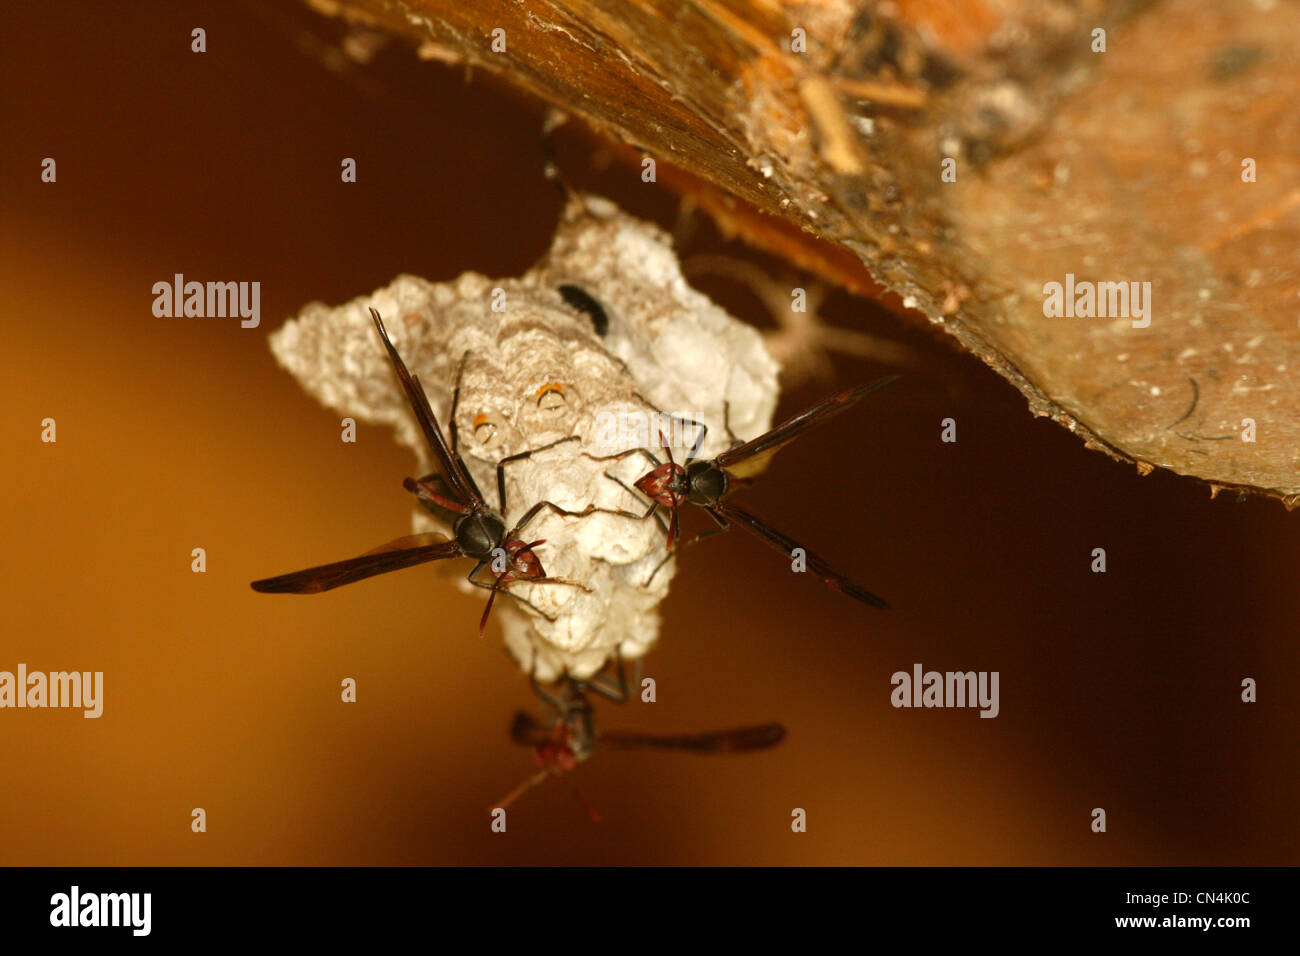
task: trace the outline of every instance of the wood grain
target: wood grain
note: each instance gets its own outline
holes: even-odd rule
[[[585,121],[602,135],[686,173],[676,180],[730,229],[863,295],[890,290],[1019,388],[1033,414],[1050,417],[1094,447],[1147,473],[1157,466],[1229,489],[1263,493],[1300,506],[1300,276],[1296,253],[1300,227],[1300,81],[1291,56],[1300,41],[1300,13],[1292,2],[1056,3],[823,0],[559,0],[532,2],[433,0],[314,0],[317,9],[386,25],[418,42],[425,57],[486,70]],[[1043,286],[1068,274],[1081,280],[1151,282],[1150,327],[1135,329],[1127,319],[1046,317]],[[943,158],[956,158],[956,183],[939,178]],[[506,52],[491,51],[491,30],[505,30]],[[806,33],[806,53],[790,52],[796,27]],[[1091,50],[1095,28],[1106,29],[1106,52]],[[1245,158],[1257,164],[1257,182],[1242,181]],[[1241,440],[1246,421],[1254,422],[1255,442]]]

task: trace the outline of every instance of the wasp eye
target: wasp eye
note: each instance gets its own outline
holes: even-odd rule
[[[480,414],[473,420],[473,429],[475,438],[481,446],[490,446],[496,438],[499,430],[496,424],[485,414]]]
[[[553,410],[562,408],[567,402],[563,385],[556,383],[548,383],[540,388],[537,393],[537,408],[544,410]]]

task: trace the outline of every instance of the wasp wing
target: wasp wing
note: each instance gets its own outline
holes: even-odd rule
[[[450,485],[460,498],[472,509],[483,504],[483,498],[459,458],[448,445],[422,386],[417,379],[413,378],[399,354],[391,342],[378,312],[371,307],[370,312],[401,385],[405,392],[417,421],[435,458],[439,462]]]
[[[461,550],[456,542],[434,533],[401,537],[357,557],[253,582],[252,589],[262,593],[294,593],[303,594],[318,593],[370,577],[432,561],[461,556]]]
[[[748,512],[728,502],[721,502],[707,510],[715,513],[715,518],[722,518],[738,524],[789,558],[794,549],[799,548],[804,552],[807,567],[830,587],[866,604],[883,609],[889,606],[885,600],[835,571],[828,562]]]
[[[456,519],[464,512],[464,506],[456,502],[456,496],[445,477],[439,473],[432,473],[418,479],[408,478],[404,479],[403,486],[407,491],[416,496],[420,504],[431,514],[449,527],[454,527]]]
[[[716,463],[734,478],[747,479],[764,471],[776,451],[793,441],[809,429],[851,408],[868,395],[897,380],[901,376],[891,375],[837,394],[807,409],[768,432],[724,452],[715,459]]]
[[[776,745],[784,738],[786,731],[782,725],[773,723],[729,730],[691,734],[653,734],[624,731],[606,731],[597,735],[601,744],[623,749],[655,749],[682,750],[702,753],[735,752],[763,749]]]

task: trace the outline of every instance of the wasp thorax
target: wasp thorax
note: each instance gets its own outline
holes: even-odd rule
[[[455,523],[454,530],[456,541],[465,555],[481,560],[488,560],[493,550],[499,547],[505,532],[504,522],[494,514],[483,512],[474,512],[461,516]]]
[[[687,499],[694,504],[708,506],[715,504],[727,493],[728,485],[726,473],[712,461],[696,461],[688,465],[686,469]]]

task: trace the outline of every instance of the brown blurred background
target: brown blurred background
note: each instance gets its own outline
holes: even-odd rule
[[[875,305],[834,295],[833,321],[889,333],[925,351],[929,366],[783,454],[745,501],[894,603],[876,614],[796,576],[758,544],[733,533],[687,555],[666,606],[662,642],[645,662],[660,702],[599,710],[605,726],[690,731],[780,719],[791,733],[775,752],[732,758],[601,752],[574,778],[606,819],[594,826],[565,787],[551,782],[516,805],[506,835],[489,833],[486,809],[534,769],[505,735],[513,711],[533,700],[495,631],[474,637],[481,601],[413,570],[310,599],[257,596],[249,580],[352,554],[408,530],[410,502],[398,485],[414,463],[383,429],[362,427],[357,445],[339,442],[337,417],[314,404],[272,360],[265,336],[311,299],[339,303],[409,272],[442,281],[468,269],[499,277],[523,272],[546,248],[561,200],[541,177],[540,108],[461,70],[423,62],[395,43],[362,67],[339,54],[339,26],[291,3],[140,3],[103,8],[55,3],[6,12],[2,106],[4,357],[4,602],[0,670],[104,670],[104,717],[57,710],[0,710],[0,864],[834,863],[839,864],[1296,864],[1299,517],[1264,499],[1240,503],[1168,474],[1142,478],[1026,412],[1024,401],[984,367]],[[928,669],[1001,671],[1001,716],[987,721],[971,710],[893,710],[889,676],[918,662]],[[262,327],[243,330],[236,319],[154,319],[151,286],[179,271],[194,279],[261,281]],[[565,133],[560,152],[572,179],[671,229],[680,215],[677,197]],[[755,297],[719,282],[702,285],[748,321],[768,322]],[[686,252],[725,252],[773,265],[699,227]],[[843,360],[835,382],[855,383],[886,369]],[[828,382],[787,393],[782,415],[818,399]],[[940,419],[958,420],[958,444],[939,443]],[[341,185],[339,162],[356,157],[360,182]],[[1260,703],[1240,703],[1240,681],[1258,679]],[[339,703],[342,678],[357,678],[359,703]],[[1109,833],[1089,831],[1091,808],[1108,810]],[[1109,573],[1089,572],[1092,548],[1107,549]],[[791,808],[808,810],[808,833],[790,833]],[[58,444],[40,443],[42,418],[57,419]],[[57,159],[58,184],[40,183],[40,161]],[[190,832],[191,808],[207,809],[208,833]],[[207,549],[208,573],[191,573],[191,548]],[[189,52],[193,27],[206,28],[208,53]]]

